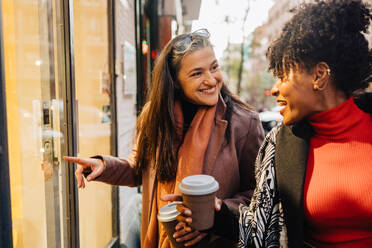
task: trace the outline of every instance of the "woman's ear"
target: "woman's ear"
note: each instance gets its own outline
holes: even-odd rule
[[[313,72],[314,73],[313,88],[316,91],[320,91],[324,90],[328,86],[330,79],[331,75],[331,71],[327,63],[323,62],[320,62],[316,65],[315,66]]]

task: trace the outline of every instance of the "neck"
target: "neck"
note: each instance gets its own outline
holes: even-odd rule
[[[320,92],[318,102],[318,112],[322,112],[333,108],[342,104],[348,99],[344,92],[340,90],[335,89],[331,87]]]
[[[186,100],[182,99],[181,104],[183,114],[184,122],[184,127],[187,128],[191,123],[191,122],[195,115],[199,107],[199,106],[192,103]]]

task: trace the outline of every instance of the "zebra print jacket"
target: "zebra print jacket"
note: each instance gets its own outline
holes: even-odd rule
[[[240,234],[238,248],[253,247],[288,247],[286,227],[284,223],[284,217],[282,205],[278,193],[275,170],[275,159],[276,137],[281,126],[277,126],[271,130],[266,137],[259,151],[256,161],[256,165],[255,172],[257,185],[251,200],[251,204],[248,206],[240,205],[239,210],[240,214],[239,223],[239,230]]]

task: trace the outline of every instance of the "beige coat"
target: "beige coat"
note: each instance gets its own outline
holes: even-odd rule
[[[239,107],[235,107],[230,120],[229,139],[227,142],[225,133],[228,122],[224,119],[225,115],[226,105],[220,97],[216,112],[215,124],[212,131],[208,147],[205,156],[203,172],[205,174],[212,175],[219,183],[220,187],[217,193],[217,197],[222,198],[229,208],[238,212],[238,205],[241,203],[248,205],[253,191],[255,187],[254,168],[254,162],[259,148],[264,137],[262,126],[257,113],[250,110]],[[148,166],[142,173],[142,180],[136,179],[134,170],[127,159],[123,159],[109,156],[102,156],[105,163],[106,167],[102,174],[96,180],[115,185],[136,186],[142,185],[143,198],[142,207],[141,232],[141,241],[142,245],[146,235],[150,217],[156,178],[156,171],[152,166]],[[207,247],[232,247],[231,241],[219,238]]]

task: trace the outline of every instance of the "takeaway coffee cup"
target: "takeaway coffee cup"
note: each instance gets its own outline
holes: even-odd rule
[[[175,231],[175,226],[176,226],[178,222],[176,218],[180,213],[176,210],[177,205],[182,204],[182,202],[173,202],[164,206],[160,209],[158,214],[157,216],[158,220],[162,223],[165,229],[168,236],[174,247],[179,248],[184,248],[184,247],[183,243],[179,242],[176,241],[173,237],[173,235]]]
[[[191,227],[197,230],[201,231],[209,229],[213,226],[214,218],[214,208],[216,192],[219,188],[219,184],[212,176],[206,175],[194,175],[185,177],[179,185],[179,188],[182,194],[183,198],[183,204],[187,207],[192,210],[192,220]]]

